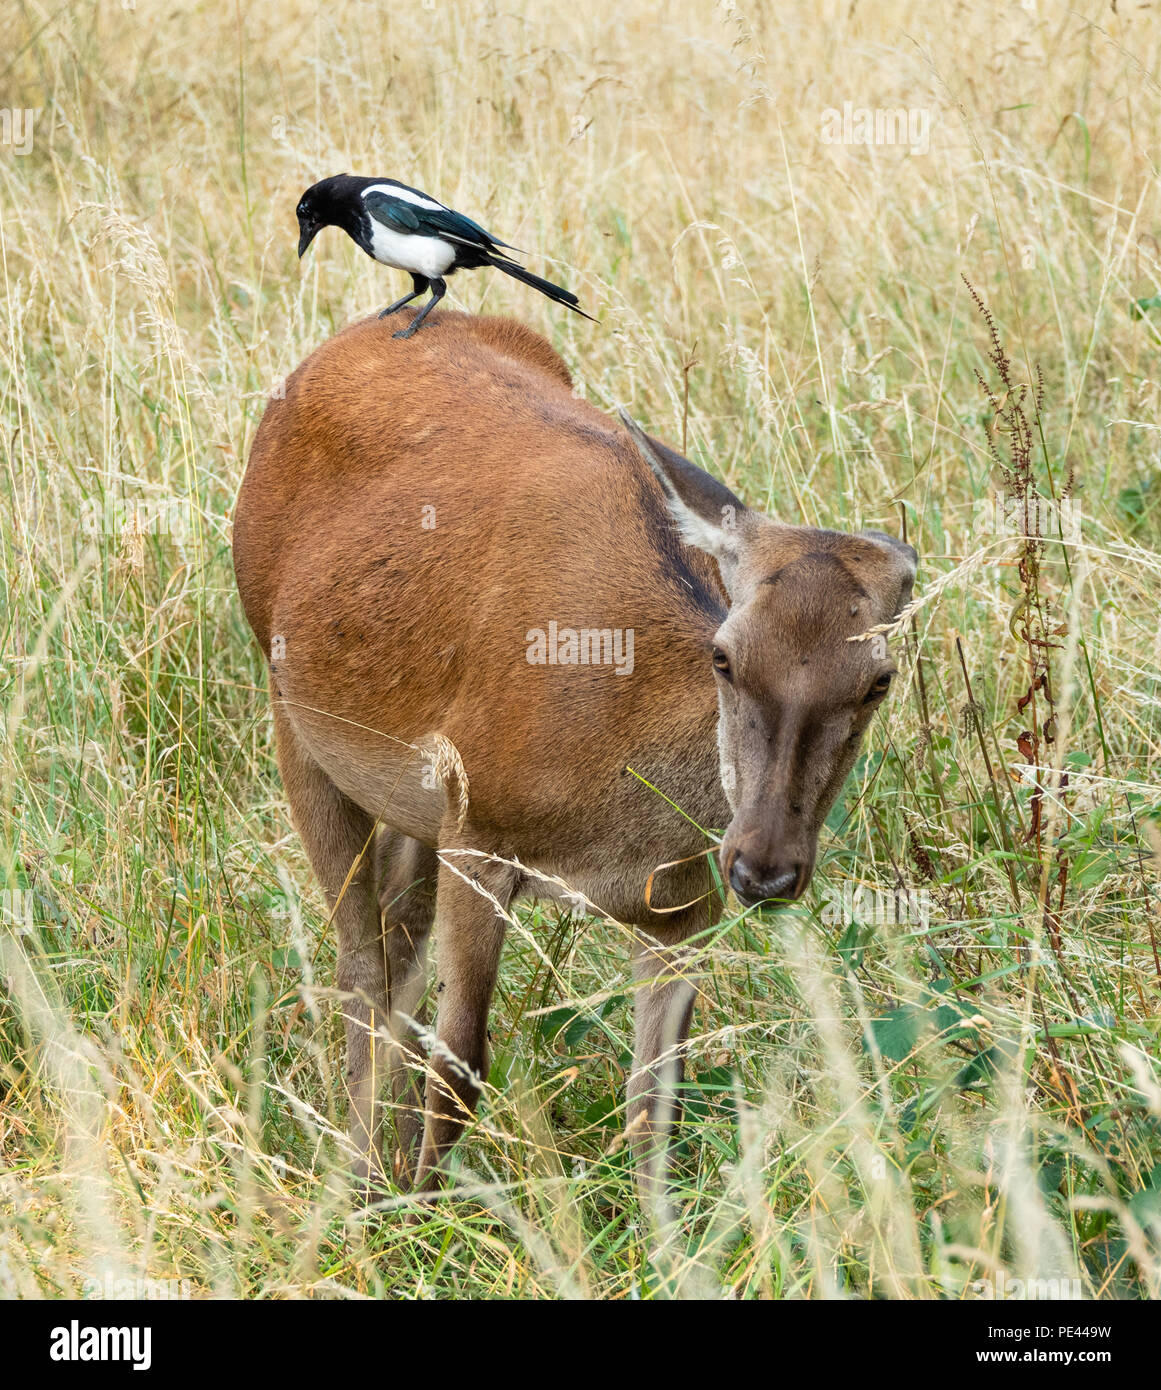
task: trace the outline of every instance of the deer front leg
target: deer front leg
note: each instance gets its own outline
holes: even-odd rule
[[[493,897],[505,912],[511,896],[513,876],[505,870],[498,873],[479,858],[449,851],[439,867],[436,910],[437,1008],[436,1039],[428,1070],[424,1137],[416,1177],[416,1187],[431,1190],[439,1186],[443,1160],[475,1110],[481,1083],[487,1072],[487,1018],[505,932],[505,920]],[[447,865],[451,863],[469,879],[468,883]]]
[[[680,1113],[678,1090],[684,1077],[683,1048],[690,1031],[695,992],[689,973],[690,957],[677,943],[664,944],[642,931],[634,948],[633,969],[637,986],[635,996],[635,1046],[634,1067],[628,1082],[627,1131],[636,1158],[638,1190],[642,1206],[660,1227],[674,1219],[668,1200],[669,1150]]]

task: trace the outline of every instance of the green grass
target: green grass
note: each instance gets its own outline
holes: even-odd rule
[[[195,1295],[966,1297],[983,1277],[1079,1279],[1086,1298],[1161,1294],[1161,1081],[1158,1074],[1161,497],[1159,449],[1161,28],[1149,12],[978,6],[949,22],[921,3],[699,9],[679,26],[663,5],[569,14],[532,0],[502,9],[438,0],[433,10],[353,4],[244,13],[193,2],[166,9],[23,5],[0,18],[1,106],[40,109],[29,154],[0,146],[0,449],[6,497],[0,521],[0,877],[8,919],[0,936],[0,1294],[70,1295],[106,1273],[189,1281]],[[507,945],[491,1026],[495,1065],[451,1195],[408,1227],[405,1195],[372,1213],[353,1211],[342,1183],[343,1059],[325,907],[291,828],[272,756],[264,676],[232,585],[229,514],[265,397],[317,342],[401,291],[335,232],[295,260],[294,200],[312,179],[342,169],[387,173],[430,189],[518,244],[603,320],[595,328],[499,277],[459,277],[453,303],[525,318],[551,339],[601,408],[621,403],[774,516],[798,523],[905,530],[921,554],[918,610],[896,643],[903,675],[828,826],[808,901],[779,916],[728,908],[710,946],[694,1026],[679,1171],[680,1232],[653,1251],[619,1133],[631,1040],[624,941],[616,926],[521,904]],[[1019,468],[1046,497],[1071,489],[1083,520],[1078,541],[1046,543],[1020,575],[1021,539],[994,535],[980,518]],[[930,151],[822,144],[821,111],[844,103],[930,111]],[[993,313],[1016,386],[1044,377],[1041,418],[1015,462],[1012,406],[964,274]],[[930,911],[901,922],[848,922],[832,905],[846,885],[929,894]],[[1049,789],[1036,830],[1029,762]]]

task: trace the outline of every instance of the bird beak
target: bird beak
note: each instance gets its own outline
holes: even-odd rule
[[[304,224],[301,228],[300,239],[298,249],[298,255],[301,260],[301,258],[320,229],[320,224]]]

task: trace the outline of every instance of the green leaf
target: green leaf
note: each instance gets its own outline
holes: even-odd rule
[[[1139,523],[1145,515],[1149,506],[1148,488],[1135,484],[1119,490],[1116,501],[1117,511],[1124,520],[1133,523]]]
[[[901,1062],[910,1054],[922,1033],[933,1021],[929,1011],[913,1005],[903,1005],[885,1016],[871,1020],[871,1027],[878,1050],[888,1060]]]
[[[1130,1210],[1139,1224],[1146,1227],[1155,1224],[1161,1227],[1161,1164],[1157,1164],[1153,1169],[1145,1186],[1130,1198],[1128,1204]]]
[[[575,1009],[564,1007],[552,1011],[542,1017],[540,1021],[539,1031],[542,1037],[554,1043],[561,1036],[566,1048],[570,1049],[580,1042],[599,1021],[596,1015],[588,1014],[578,1014]]]
[[[732,1069],[728,1066],[715,1066],[705,1073],[699,1073],[695,1079],[695,1084],[704,1094],[716,1094],[723,1093],[732,1095],[734,1088],[734,1075]]]
[[[982,1051],[958,1071],[953,1082],[953,1087],[961,1089],[976,1089],[992,1079],[1001,1065],[1011,1062],[1014,1054],[1007,1044],[997,1044]]]
[[[857,922],[852,922],[847,927],[839,941],[836,948],[846,968],[851,971],[856,971],[861,967],[865,953],[867,942],[872,934],[872,930]]]
[[[601,1125],[606,1127],[617,1123],[616,1114],[619,1100],[615,1094],[608,1094],[597,1099],[590,1103],[584,1111],[582,1117],[584,1124],[591,1126]]]
[[[1114,855],[1105,851],[1080,851],[1072,861],[1070,875],[1072,882],[1086,888],[1094,887],[1101,883],[1115,866]]]

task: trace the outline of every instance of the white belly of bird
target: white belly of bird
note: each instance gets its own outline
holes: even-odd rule
[[[456,253],[455,246],[441,238],[395,232],[371,218],[371,244],[374,257],[380,263],[429,278],[441,278],[453,263]]]

